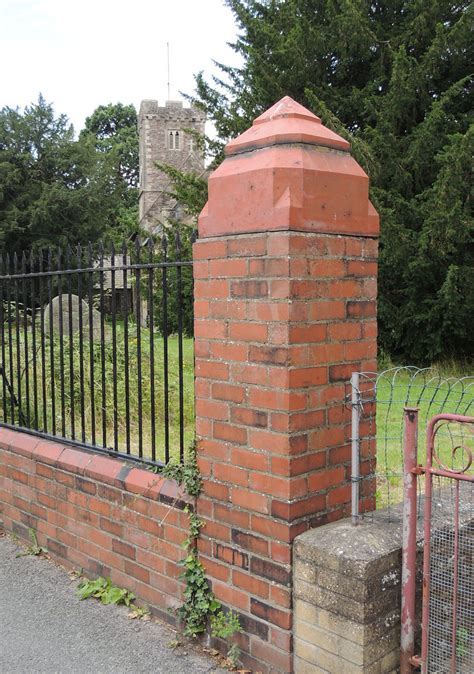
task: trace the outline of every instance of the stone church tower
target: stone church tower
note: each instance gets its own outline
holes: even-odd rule
[[[196,141],[192,136],[186,133],[184,129],[192,129],[204,134],[205,113],[193,108],[184,108],[182,101],[166,101],[165,106],[161,108],[156,100],[145,100],[141,102],[138,119],[139,135],[139,183],[139,223],[142,228],[152,233],[159,232],[169,217],[178,220],[183,220],[179,204],[166,194],[170,186],[168,177],[156,167],[156,162],[168,164],[182,170],[193,171],[200,174],[205,172],[203,153],[196,147]]]

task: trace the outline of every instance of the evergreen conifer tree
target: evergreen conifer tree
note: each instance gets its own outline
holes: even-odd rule
[[[254,118],[286,94],[312,110],[327,125],[351,141],[353,154],[371,176],[371,198],[381,215],[381,245],[379,283],[379,319],[380,347],[396,359],[423,364],[447,357],[468,358],[473,356],[474,331],[470,325],[474,311],[474,255],[472,214],[470,210],[471,161],[473,146],[472,116],[473,6],[467,1],[429,0],[226,0],[237,22],[238,36],[232,48],[242,57],[242,65],[236,68],[217,63],[222,75],[208,81],[202,72],[196,76],[196,90],[190,101],[205,111],[217,130],[218,141],[211,144],[211,156],[215,165],[221,161],[223,144],[249,127]],[[205,201],[204,183],[192,191],[182,177],[175,182],[175,196],[189,205],[190,212],[197,212]]]

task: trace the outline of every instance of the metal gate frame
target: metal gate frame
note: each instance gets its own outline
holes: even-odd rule
[[[433,476],[453,479],[455,491],[454,526],[454,546],[452,616],[450,668],[451,674],[456,674],[457,668],[456,636],[457,632],[459,537],[459,517],[460,485],[462,481],[474,483],[474,475],[466,474],[473,462],[472,449],[463,444],[452,448],[453,459],[459,449],[466,453],[467,463],[459,469],[449,468],[442,463],[436,453],[435,446],[436,435],[443,424],[451,422],[462,424],[474,424],[474,418],[455,414],[440,414],[433,417],[428,424],[426,435],[426,465],[417,465],[418,408],[404,408],[404,493],[402,571],[401,642],[400,674],[409,674],[416,668],[421,667],[422,674],[427,674],[429,638],[431,527]],[[417,477],[425,475],[424,522],[422,615],[422,630],[421,657],[414,654],[415,636],[416,549],[417,527]]]

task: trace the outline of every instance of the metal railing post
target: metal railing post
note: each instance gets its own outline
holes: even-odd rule
[[[415,635],[416,548],[417,512],[417,477],[414,470],[417,464],[418,409],[404,407],[404,490],[403,513],[402,548],[401,608],[400,674],[409,674],[413,671],[411,659],[414,655]]]
[[[54,253],[52,249],[29,255],[0,255],[0,426],[56,440],[113,456],[161,467],[172,459],[185,462],[185,445],[192,434],[194,389],[188,374],[192,366],[192,343],[189,350],[185,340],[190,336],[192,321],[192,272],[192,260],[180,258],[183,252],[181,241],[177,235],[174,251],[168,256],[166,238],[160,260],[151,238],[144,248],[137,238],[132,249],[125,243],[119,252],[112,243],[108,249],[101,243]],[[161,378],[163,394],[157,397],[157,390]]]
[[[359,372],[353,372],[351,376],[351,407],[352,411],[351,422],[351,498],[351,508],[352,524],[357,525],[359,521],[359,500],[360,478],[360,439],[359,424],[360,402],[359,379]]]

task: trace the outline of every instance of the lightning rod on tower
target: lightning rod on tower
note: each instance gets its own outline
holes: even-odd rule
[[[167,42],[167,68],[168,80],[167,84],[168,92],[168,100],[172,100],[170,98],[170,57],[169,42]]]

